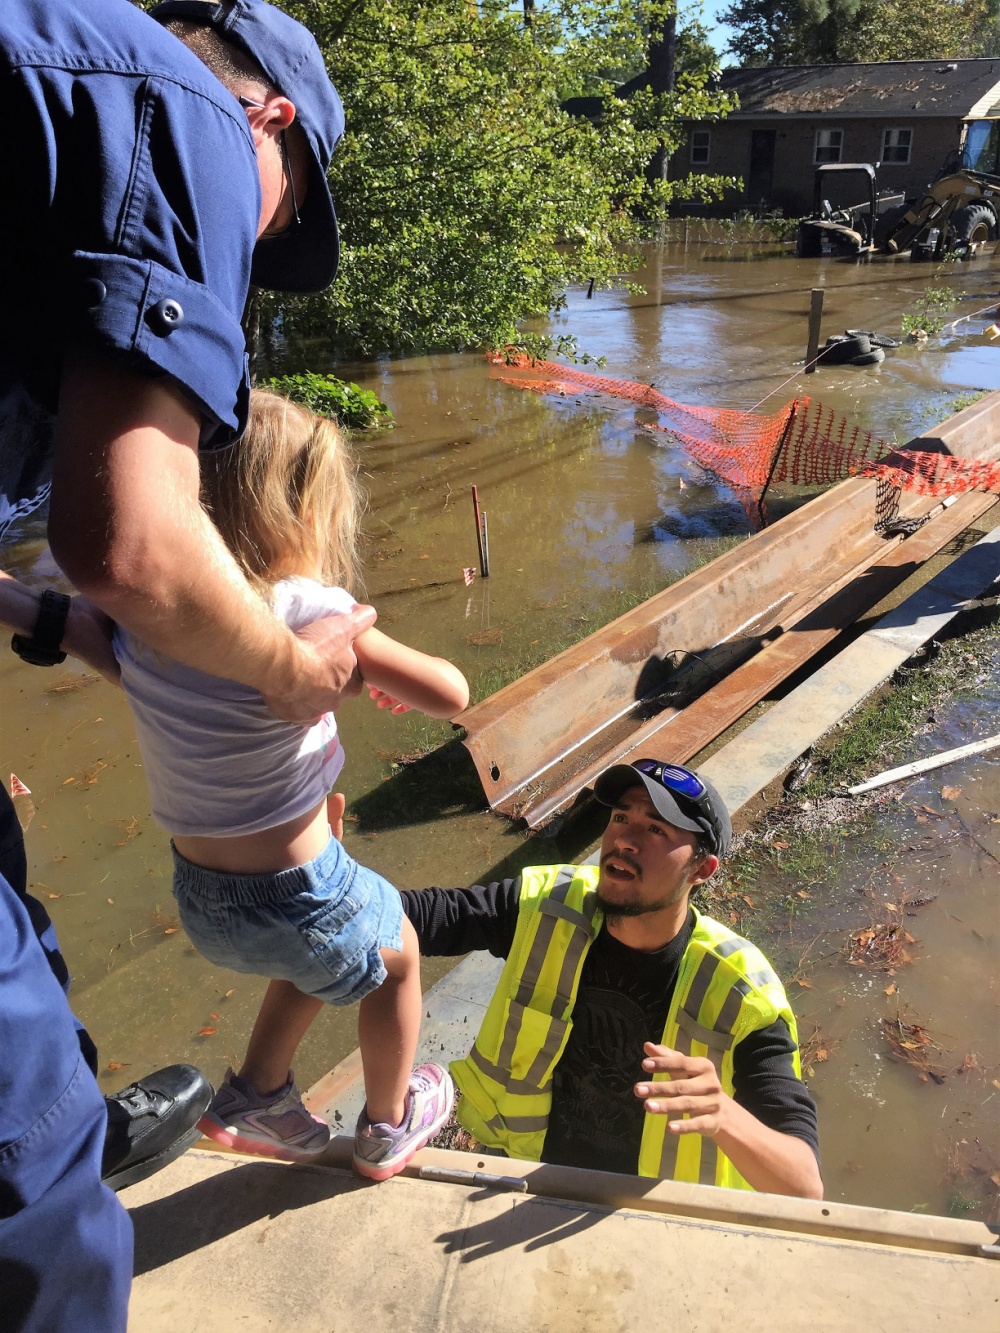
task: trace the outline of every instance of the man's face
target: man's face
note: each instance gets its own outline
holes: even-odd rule
[[[599,905],[610,916],[640,916],[670,908],[686,900],[691,888],[709,877],[719,864],[715,856],[695,857],[694,852],[697,840],[695,834],[668,824],[657,811],[644,787],[640,784],[626,790],[615,805],[601,845],[600,876],[597,891]]]

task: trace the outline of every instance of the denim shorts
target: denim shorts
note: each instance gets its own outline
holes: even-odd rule
[[[240,972],[291,981],[299,990],[332,1005],[348,1005],[358,1001],[381,985],[387,975],[380,949],[402,950],[402,900],[394,885],[352,859],[332,836],[324,851],[311,862],[286,871],[253,875],[229,874],[199,867],[173,850],[175,868],[173,889],[178,902],[180,921],[194,947],[213,964]]]

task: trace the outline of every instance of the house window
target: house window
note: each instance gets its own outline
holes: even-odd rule
[[[692,130],[690,141],[690,165],[707,165],[709,162],[711,134],[709,130]]]
[[[884,164],[909,164],[912,139],[912,129],[884,129],[881,159]]]
[[[815,164],[840,162],[841,158],[843,139],[843,130],[839,129],[817,130],[815,139],[814,160]]]

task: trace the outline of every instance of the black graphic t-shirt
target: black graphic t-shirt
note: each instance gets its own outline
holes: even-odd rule
[[[650,953],[633,950],[602,929],[585,957],[568,1042],[553,1077],[553,1101],[542,1158],[546,1162],[635,1174],[646,1111],[631,1089],[642,1077],[643,1042],[661,1040],[680,965],[695,920],[692,912],[680,933],[665,947]],[[403,904],[426,956],[459,955],[481,949],[506,958],[512,945],[519,911],[520,880],[513,879],[467,889],[432,889],[403,892]],[[794,1043],[783,1019],[739,1042],[734,1053],[734,1099],[769,1128],[804,1139],[818,1156],[818,1130],[814,1101],[793,1070]]]

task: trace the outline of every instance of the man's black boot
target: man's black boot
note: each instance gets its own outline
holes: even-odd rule
[[[189,1065],[179,1064],[154,1072],[106,1099],[108,1121],[102,1165],[102,1179],[111,1189],[118,1190],[148,1177],[178,1157],[201,1136],[197,1124],[213,1098],[213,1087],[199,1070]]]

